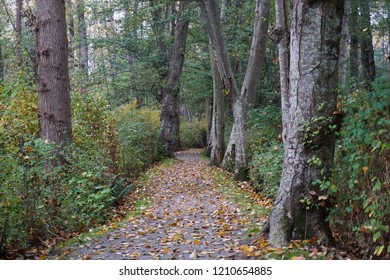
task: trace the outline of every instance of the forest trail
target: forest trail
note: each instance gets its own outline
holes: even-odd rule
[[[168,166],[161,165],[154,168],[146,174],[142,186],[143,197],[151,197],[148,203],[143,200],[139,200],[135,204],[142,204],[141,211],[138,215],[131,215],[123,221],[110,227],[106,232],[102,232],[93,237],[89,236],[85,237],[82,242],[65,249],[66,253],[52,258],[81,259],[102,259],[106,260],[123,259],[145,260],[176,259],[182,260],[195,259],[247,259],[244,253],[249,250],[250,240],[254,233],[259,230],[266,217],[267,209],[270,205],[267,200],[255,202],[257,195],[236,185],[234,190],[223,184],[223,180],[229,181],[227,174],[216,168],[209,167],[206,161],[201,158],[196,150],[181,152],[176,154],[178,160]],[[240,201],[234,201],[234,196],[244,198]]]

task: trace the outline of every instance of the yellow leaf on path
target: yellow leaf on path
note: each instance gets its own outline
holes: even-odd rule
[[[183,235],[181,234],[176,233],[173,237],[174,242],[175,241],[179,241],[183,239]]]
[[[137,258],[139,258],[141,254],[139,253],[132,253],[134,254],[130,254],[130,257]]]
[[[202,243],[198,240],[194,240],[193,244],[195,245],[199,245]]]
[[[294,256],[290,259],[293,260],[303,260],[307,259],[303,256],[305,255],[302,255],[298,256]]]

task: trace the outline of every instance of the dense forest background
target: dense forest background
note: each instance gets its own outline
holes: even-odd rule
[[[0,0],[0,251],[3,256],[15,251],[44,245],[46,240],[53,237],[66,239],[71,233],[81,232],[110,218],[123,197],[131,192],[134,179],[148,167],[180,149],[203,148],[212,165],[221,166],[235,174],[236,179],[249,181],[262,196],[276,199],[281,181],[284,157],[282,105],[283,101],[283,59],[282,45],[288,32],[282,28],[281,19],[285,19],[284,26],[289,29],[294,19],[290,14],[296,1],[262,1],[226,0],[216,1],[219,22],[213,23],[211,1],[66,0],[66,30],[54,39],[52,35],[43,36],[45,12],[43,7],[52,1]],[[322,193],[315,198],[325,203],[329,212],[326,219],[338,244],[351,247],[360,258],[388,258],[390,251],[390,200],[390,156],[389,152],[390,100],[390,1],[350,0],[345,2],[339,45],[337,100],[331,114],[339,116],[336,123],[326,123],[335,135],[334,158],[328,174],[313,180],[312,184]],[[70,98],[69,128],[65,134],[48,125],[47,136],[52,132],[53,138],[44,138],[41,108],[50,101],[43,101],[48,83],[43,83],[43,74],[54,80],[70,81],[59,88],[68,90]],[[69,80],[42,65],[44,58],[52,56],[51,49],[42,46],[47,42],[61,46],[61,37],[68,45],[59,49],[66,56],[58,65],[67,65]],[[304,125],[306,146],[327,146],[326,138],[320,128],[326,118],[314,117]],[[307,213],[316,207],[311,199],[302,196],[300,202]],[[254,92],[244,100],[236,89],[245,85]],[[309,166],[321,167],[324,160],[312,155],[307,162]],[[66,98],[53,101],[58,112],[69,103]],[[256,25],[260,52],[253,54]],[[243,151],[239,150],[241,132],[246,137]],[[217,63],[227,57],[230,67],[224,68]],[[253,67],[250,57],[256,57],[258,68]],[[225,43],[218,44],[219,34],[223,34]],[[248,80],[252,73],[255,82],[252,86]],[[217,73],[226,70],[226,80]],[[240,124],[240,113],[247,119]],[[227,86],[233,76],[235,85]],[[323,85],[330,78],[322,76]]]

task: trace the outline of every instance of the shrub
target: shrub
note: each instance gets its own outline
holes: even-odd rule
[[[151,164],[163,158],[164,154],[164,149],[159,142],[160,120],[160,113],[158,110],[151,108],[136,109],[136,103],[131,103],[120,107],[113,113],[118,129],[121,154],[120,168],[122,173],[129,177],[133,178],[137,176],[137,175]]]
[[[202,148],[206,146],[207,136],[207,127],[205,118],[201,119],[202,120],[195,119],[191,121],[182,121],[180,124],[180,137],[181,145],[183,149],[194,148]]]
[[[116,163],[111,156],[111,152],[118,153],[113,147],[117,143],[115,126],[109,114],[101,108],[106,108],[104,99],[100,99],[99,94],[82,96],[77,93],[72,93],[73,113],[74,143],[61,152],[66,161],[66,165],[54,164],[54,168],[46,167],[55,163],[54,151],[61,150],[52,143],[46,143],[41,139],[37,138],[38,130],[37,107],[37,93],[20,78],[1,88],[0,147],[0,253],[12,248],[21,248],[40,243],[48,237],[57,236],[65,232],[82,230],[94,224],[102,222],[112,214],[109,209],[113,207],[116,195],[121,194],[126,187],[120,186],[122,190],[118,191],[117,183],[118,179],[113,172]]]
[[[362,249],[360,253],[367,258],[375,257],[388,258],[390,253],[389,241],[390,201],[389,197],[390,189],[390,174],[389,169],[390,149],[390,121],[389,84],[386,79],[379,79],[374,82],[372,92],[356,90],[342,99],[342,108],[346,115],[337,148],[334,176],[331,181],[322,186],[334,195],[335,206],[332,210],[331,220],[335,230],[340,236],[341,241],[347,243],[354,239],[357,246]]]
[[[273,105],[269,105],[257,109],[251,110],[248,117],[249,161],[249,174],[250,180],[260,193],[268,197],[273,198],[276,196],[279,185],[283,161],[283,146],[280,140],[279,140],[281,132],[281,112],[279,107]]]

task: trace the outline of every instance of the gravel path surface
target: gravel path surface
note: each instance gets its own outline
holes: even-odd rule
[[[132,259],[137,260],[158,259],[245,259],[238,248],[242,244],[249,241],[245,231],[249,224],[256,222],[253,216],[244,213],[220,191],[205,161],[195,151],[185,151],[177,154],[178,162],[166,168],[162,168],[149,178],[146,187],[150,189],[153,196],[150,204],[141,215],[133,216],[119,224],[115,229],[93,238],[87,237],[85,241],[68,249],[67,259],[94,259],[115,260]]]

